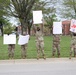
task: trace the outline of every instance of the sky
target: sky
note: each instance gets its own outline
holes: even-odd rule
[[[19,24],[19,23],[18,19],[17,19],[13,17],[12,17],[9,19],[10,23],[11,23],[16,26],[20,25]]]

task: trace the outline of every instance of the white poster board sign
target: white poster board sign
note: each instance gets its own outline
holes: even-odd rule
[[[3,39],[3,44],[16,44],[16,35],[12,34],[14,35],[10,34],[12,35],[4,34]]]
[[[62,22],[53,22],[53,34],[62,34]]]
[[[29,35],[23,36],[24,35],[19,35],[19,37],[18,44],[21,45],[27,44],[29,40]]]
[[[72,32],[76,32],[76,20],[72,19],[71,22],[70,31]]]
[[[43,18],[42,11],[40,10],[38,11],[33,11],[33,24],[38,24],[42,23],[42,16]]]

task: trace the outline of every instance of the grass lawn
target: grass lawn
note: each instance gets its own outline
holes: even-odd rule
[[[70,49],[70,45],[71,37],[69,36],[62,36],[61,39],[61,57],[69,57]],[[36,58],[37,56],[36,48],[35,43],[35,38],[36,37],[32,36],[31,37],[28,44],[27,55],[27,59]],[[44,37],[45,47],[45,53],[47,58],[52,58],[52,36],[46,36]],[[3,45],[3,37],[0,36],[0,60],[4,59],[2,60],[7,59],[8,59],[8,52],[7,45]],[[14,58],[17,59],[21,59],[21,48],[17,43],[15,49],[15,54]],[[56,56],[57,58],[57,55]]]

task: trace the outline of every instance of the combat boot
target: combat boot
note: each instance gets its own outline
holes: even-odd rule
[[[55,58],[55,55],[53,53],[52,57]]]

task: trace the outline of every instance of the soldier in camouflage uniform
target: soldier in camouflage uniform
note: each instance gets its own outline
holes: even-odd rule
[[[72,56],[73,51],[74,53],[74,57],[76,57],[76,33],[73,33],[72,36],[71,45],[70,56],[70,60]]]
[[[57,54],[59,58],[60,56],[60,34],[54,34],[53,37],[53,48],[52,52],[53,50],[52,55],[54,58],[55,54],[56,50],[57,50]]]
[[[35,28],[35,25],[34,27],[36,39],[36,43],[37,53],[37,59],[41,58],[40,57],[40,50],[42,53],[42,55],[45,60],[46,58],[45,59],[44,49],[44,45],[43,32],[43,27],[41,30],[40,27]]]

